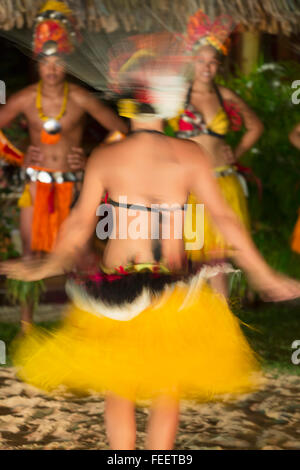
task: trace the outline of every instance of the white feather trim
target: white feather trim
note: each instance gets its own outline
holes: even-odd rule
[[[150,292],[145,288],[139,296],[131,303],[127,303],[120,306],[115,305],[111,306],[101,301],[101,299],[94,299],[88,295],[84,287],[80,286],[69,280],[66,284],[65,288],[68,296],[77,307],[85,311],[87,311],[97,316],[102,317],[102,316],[121,321],[128,321],[137,316],[151,304],[152,298]]]

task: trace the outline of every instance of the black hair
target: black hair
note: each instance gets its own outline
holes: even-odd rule
[[[139,113],[142,114],[154,114],[156,113],[154,109],[151,104],[145,103],[140,102],[139,105]]]

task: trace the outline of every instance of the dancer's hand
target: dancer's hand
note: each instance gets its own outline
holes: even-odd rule
[[[34,281],[54,276],[63,274],[65,271],[63,266],[59,261],[49,257],[49,258],[43,260],[29,259],[25,260],[23,259],[15,260],[11,260],[0,263],[0,274],[5,275],[9,278],[14,279],[26,281]]]
[[[223,150],[222,148],[223,152],[224,159],[226,164],[231,164],[235,163],[236,159],[234,153],[232,149],[229,145],[225,144],[224,143]]]
[[[82,170],[85,168],[87,158],[85,157],[83,149],[78,147],[72,147],[70,152],[67,156],[67,160],[71,170],[73,171],[77,171]]]
[[[30,145],[27,149],[27,150],[24,157],[24,166],[28,167],[32,165],[37,165],[41,166],[43,162],[44,157],[42,153],[40,148],[32,145]]]
[[[120,141],[124,139],[125,138],[125,134],[124,134],[119,131],[111,131],[106,137],[103,143],[104,144],[108,144]]]
[[[260,295],[265,302],[270,301],[277,302],[291,300],[300,297],[300,282],[278,273],[274,271],[270,270],[269,274],[261,278],[257,273],[253,276],[254,277],[250,276],[250,281],[253,286],[260,294]]]

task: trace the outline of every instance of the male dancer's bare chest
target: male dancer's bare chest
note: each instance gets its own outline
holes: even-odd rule
[[[54,170],[65,171],[70,171],[67,159],[73,147],[81,147],[82,143],[82,138],[85,122],[85,113],[71,98],[68,102],[65,114],[59,121],[61,126],[60,138],[58,142],[54,144],[46,144],[41,141],[41,132],[43,128],[44,121],[40,117],[34,103],[28,104],[27,108],[24,112],[27,121],[30,140],[30,145],[40,148],[42,157],[41,166]],[[45,115],[51,117],[56,116],[59,106],[50,104],[45,99]]]
[[[46,97],[43,100],[43,116],[41,116],[37,108],[35,100],[29,100],[23,112],[31,129],[40,132],[46,119],[55,118],[58,116],[61,110],[61,97],[54,100]],[[73,129],[84,125],[84,121],[85,111],[71,98],[69,98],[63,116],[59,120],[61,127],[61,134],[69,134]]]

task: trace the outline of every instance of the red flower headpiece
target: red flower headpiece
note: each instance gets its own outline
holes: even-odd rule
[[[196,53],[199,47],[205,44],[213,46],[220,52],[226,55],[228,54],[229,38],[230,33],[233,31],[234,27],[233,21],[231,17],[227,15],[221,15],[212,22],[208,16],[201,10],[198,10],[195,14],[190,17],[187,27],[186,42],[187,48],[192,54]]]

